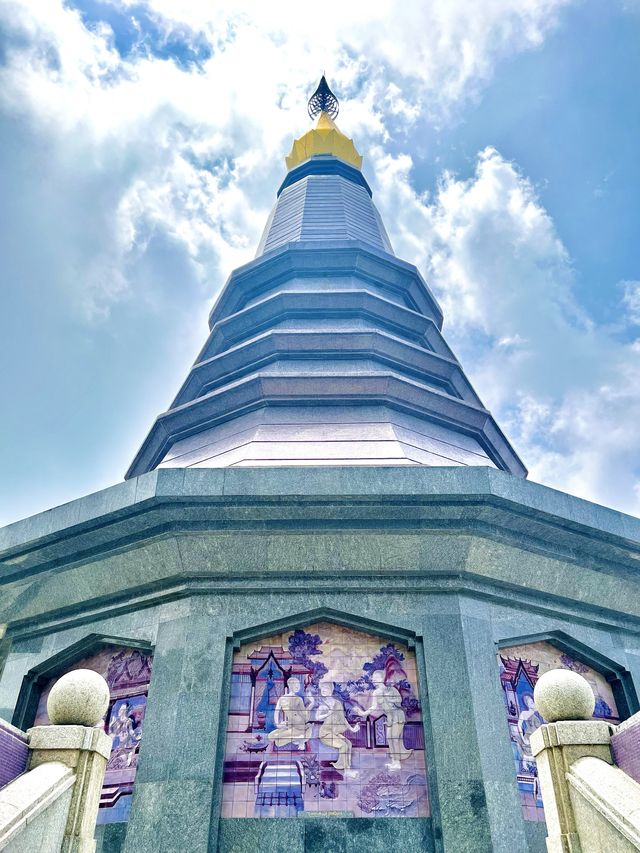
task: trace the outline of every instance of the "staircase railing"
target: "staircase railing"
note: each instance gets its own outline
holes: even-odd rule
[[[544,674],[537,683],[534,692],[535,705],[547,722],[531,736],[531,747],[536,759],[548,831],[547,842],[548,853],[630,853],[640,850],[640,713],[618,726],[592,718],[595,702],[590,685],[582,676],[567,670],[553,670]]]
[[[101,676],[89,670],[75,670],[60,678],[49,694],[47,709],[52,725],[34,727],[24,733],[4,723],[0,728],[0,829],[0,850],[17,851],[37,850],[41,853],[93,853],[95,846],[94,834],[104,773],[111,749],[111,740],[99,726],[107,708],[109,695],[108,686]]]

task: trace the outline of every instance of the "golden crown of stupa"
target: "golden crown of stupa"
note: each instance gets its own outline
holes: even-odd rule
[[[312,118],[319,117],[315,126],[293,142],[291,151],[285,159],[287,168],[291,170],[310,158],[317,155],[332,155],[342,160],[357,169],[361,169],[363,159],[356,149],[352,140],[339,130],[334,121],[338,111],[338,105],[337,100],[329,88],[323,75],[320,84],[309,102],[309,112]]]

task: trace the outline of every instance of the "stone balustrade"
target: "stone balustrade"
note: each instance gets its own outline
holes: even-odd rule
[[[640,717],[617,727],[604,721],[592,719],[595,702],[591,687],[583,677],[569,670],[551,670],[541,676],[535,687],[534,697],[537,708],[547,722],[531,736],[531,748],[536,759],[548,830],[547,853],[629,853],[640,849],[640,784],[622,767],[615,766],[612,744],[617,742],[620,755],[630,756],[629,766],[635,767],[635,756],[640,723]],[[617,739],[626,731],[632,730],[635,740],[630,746]]]
[[[47,711],[53,725],[32,727],[25,735],[16,731],[14,739],[28,747],[28,760],[17,766],[18,772],[0,791],[0,849],[20,853],[36,849],[42,853],[93,853],[95,847],[94,834],[104,773],[111,749],[111,741],[99,725],[108,707],[109,690],[105,680],[93,671],[79,669],[62,676],[52,689],[48,698]],[[4,756],[15,758],[15,744],[3,737],[0,744],[3,750],[0,766],[5,766]]]

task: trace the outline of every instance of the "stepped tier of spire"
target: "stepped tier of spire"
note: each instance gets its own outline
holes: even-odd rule
[[[295,142],[287,161],[288,170],[253,261],[232,272],[210,315],[210,335],[170,409],[158,417],[126,476],[130,477],[160,467],[204,467],[302,465],[490,465],[526,477],[526,470],[489,412],[483,406],[441,334],[443,312],[416,267],[396,258],[361,167],[362,159],[351,142],[333,123],[338,110],[325,91],[311,108],[323,82],[310,101],[310,114],[319,115],[318,125]]]

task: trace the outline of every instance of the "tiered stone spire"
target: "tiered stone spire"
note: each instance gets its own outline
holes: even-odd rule
[[[210,314],[210,336],[170,409],[158,417],[127,474],[128,478],[159,467],[196,467],[320,465],[488,465],[525,477],[525,468],[489,412],[483,406],[441,334],[442,310],[416,267],[396,258],[361,168],[362,159],[352,142],[336,127],[337,101],[323,79],[310,101],[310,114],[318,117],[317,125],[294,142],[287,160],[288,172],[280,188],[254,260],[232,273]]]

